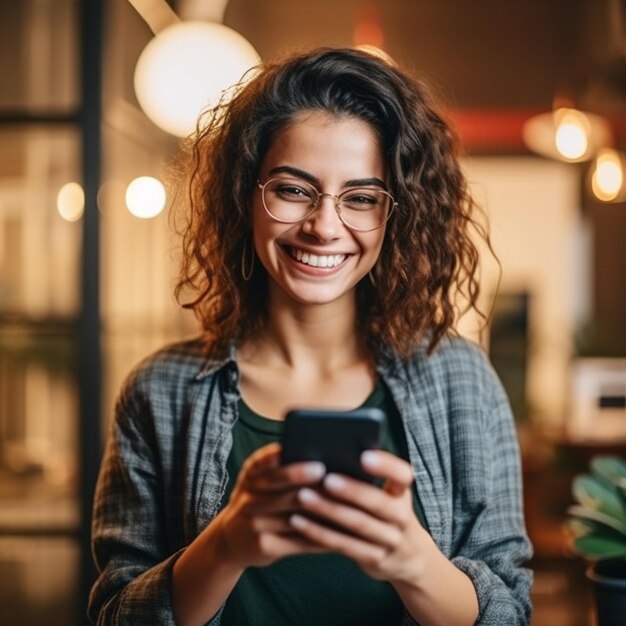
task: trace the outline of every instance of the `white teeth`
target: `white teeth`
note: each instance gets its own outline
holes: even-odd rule
[[[333,255],[316,255],[294,248],[290,248],[291,256],[303,263],[313,267],[331,268],[342,263],[346,255],[341,254]]]

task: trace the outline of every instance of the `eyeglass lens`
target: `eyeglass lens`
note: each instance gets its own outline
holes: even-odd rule
[[[320,194],[316,188],[304,181],[286,178],[274,178],[266,182],[262,187],[264,205],[269,215],[278,221],[288,223],[296,223],[304,220],[317,209],[322,195],[328,194]],[[393,202],[392,197],[383,190],[375,188],[356,188],[346,190],[337,196],[333,196],[340,218],[347,226],[357,230],[373,230],[383,225],[387,219]]]

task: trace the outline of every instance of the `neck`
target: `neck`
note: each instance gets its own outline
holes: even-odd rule
[[[356,322],[356,304],[352,293],[350,297],[342,298],[334,302],[320,305],[294,305],[293,301],[281,302],[279,298],[272,298],[272,302],[268,324],[259,335],[244,346],[245,357],[255,361],[263,360],[269,365],[276,364],[295,369],[315,369],[321,372],[343,367],[353,364],[358,361],[369,360],[368,353],[357,333]]]

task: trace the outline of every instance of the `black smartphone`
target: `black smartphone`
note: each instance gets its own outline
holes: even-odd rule
[[[283,464],[302,461],[322,461],[326,466],[328,471],[348,475],[374,484],[375,478],[363,471],[360,462],[360,455],[364,450],[380,448],[386,421],[385,413],[381,409],[373,407],[365,407],[349,411],[342,411],[322,409],[295,409],[288,412],[286,416],[282,442],[282,455],[281,459]]]

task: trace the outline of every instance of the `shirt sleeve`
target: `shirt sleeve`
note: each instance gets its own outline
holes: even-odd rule
[[[89,598],[88,614],[93,623],[104,626],[135,626],[150,625],[175,626],[170,596],[172,567],[184,548],[169,552],[165,527],[163,479],[154,425],[155,418],[145,394],[141,393],[136,383],[130,382],[119,398],[108,436],[96,489],[92,522],[92,548],[98,576]],[[209,624],[219,624],[219,612]]]
[[[530,622],[532,610],[530,595],[532,572],[523,566],[532,556],[532,548],[526,534],[523,514],[521,469],[518,441],[508,400],[499,382],[494,376],[492,401],[486,411],[487,420],[483,425],[484,446],[487,488],[485,503],[478,515],[469,526],[452,562],[471,579],[477,594],[479,606],[479,616],[476,626],[527,626]]]

